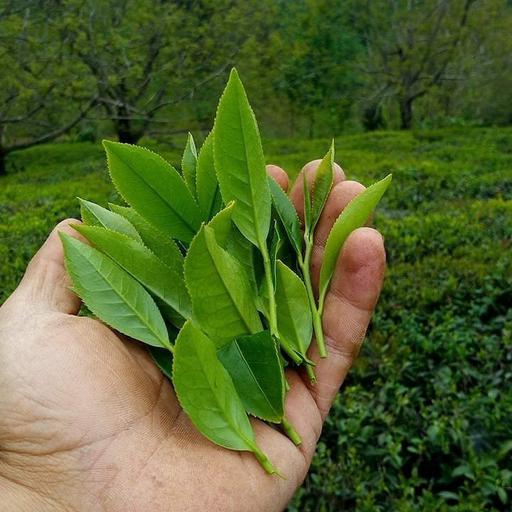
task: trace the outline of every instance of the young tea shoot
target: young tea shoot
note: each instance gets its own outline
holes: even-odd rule
[[[74,227],[89,243],[61,234],[68,271],[76,292],[93,314],[117,331],[146,344],[153,360],[173,385],[180,404],[198,430],[211,441],[228,449],[250,451],[269,474],[279,473],[257,443],[248,415],[277,425],[298,446],[302,439],[284,414],[288,386],[283,368],[303,366],[314,384],[314,363],[307,354],[314,334],[320,357],[327,357],[321,321],[326,297],[342,246],[352,231],[365,224],[391,181],[391,175],[370,187],[350,202],[337,219],[327,239],[317,295],[314,291],[310,271],[315,231],[333,184],[334,142],[329,149],[309,186],[304,175],[304,223],[299,220],[295,207],[285,191],[266,172],[264,155],[257,123],[238,73],[233,70],[220,100],[213,128],[198,151],[190,133],[183,154],[180,172],[155,153],[141,147],[104,140],[110,176],[126,205],[109,205],[110,210],[80,198],[82,222]]]

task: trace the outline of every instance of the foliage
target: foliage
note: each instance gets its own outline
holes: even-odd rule
[[[150,249],[145,246],[141,240],[135,240],[116,230],[90,225],[78,225],[74,228],[90,241],[93,246],[110,258],[136,279],[156,298],[160,299],[164,304],[173,309],[180,315],[185,318],[190,316],[190,300],[184,283],[182,262],[178,260],[172,262],[172,266],[158,258]]]
[[[94,94],[88,89],[89,81],[82,78],[82,69],[70,56],[56,20],[45,16],[41,9],[35,8],[29,0],[14,1],[6,0],[0,7],[0,64],[5,71],[0,75],[0,174],[5,173],[5,156],[12,151],[52,140],[74,127],[85,115],[95,102]]]
[[[277,260],[276,269],[275,287],[277,318],[277,325],[280,336],[285,340],[287,344],[301,359],[306,360],[306,355],[310,342],[312,334],[312,314],[309,304],[306,288],[303,282],[295,272],[284,264],[281,260]]]
[[[120,141],[135,143],[144,135],[163,137],[183,132],[191,126],[204,134],[230,66],[239,67],[249,92],[259,92],[254,108],[274,135],[319,137],[347,131],[391,127],[510,124],[512,117],[512,73],[511,56],[512,6],[508,0],[368,0],[363,10],[358,0],[208,0],[165,2],[158,0],[123,1],[77,0],[59,1],[5,0],[0,7],[0,64],[7,72],[0,75],[0,156],[17,147],[48,141],[66,132],[82,142],[114,134]]]
[[[127,335],[153,346],[162,347],[169,347],[168,335],[165,324],[160,312],[152,298],[143,286],[105,255],[94,248],[66,234],[62,234],[61,239],[63,244],[66,261],[66,266],[73,283],[74,290],[82,299],[91,312],[100,317],[112,327]]]
[[[273,44],[286,58],[278,58],[276,63],[277,73],[274,73],[274,82],[277,89],[284,97],[289,105],[289,121],[293,131],[301,124],[301,119],[306,119],[305,130],[311,138],[318,132],[325,133],[321,126],[322,122],[327,122],[336,132],[343,127],[350,115],[351,99],[360,80],[354,65],[355,57],[360,54],[363,46],[360,37],[353,29],[352,19],[353,14],[344,2],[329,0],[300,0],[292,2],[279,1],[276,34]],[[325,114],[318,120],[319,113]]]
[[[218,357],[231,376],[234,384],[246,410],[252,415],[270,422],[281,423],[284,415],[284,401],[285,393],[284,376],[281,366],[280,357],[275,343],[268,330],[253,335],[237,337],[218,351]]]
[[[457,511],[510,510],[512,465],[510,457],[512,335],[512,130],[501,128],[447,128],[414,132],[383,131],[337,138],[338,160],[350,178],[369,184],[393,169],[395,185],[388,190],[375,221],[385,234],[389,271],[376,315],[359,359],[348,378],[326,424],[310,475],[290,506],[291,511],[453,510]],[[80,216],[75,195],[103,203],[120,201],[109,184],[101,149],[92,143],[46,145],[11,154],[11,165],[19,171],[0,180],[0,294],[3,301],[17,284],[28,261],[56,222],[67,216]],[[264,140],[267,161],[282,165],[293,177],[311,154],[323,154],[329,140]],[[175,167],[180,167],[181,150],[155,145]]]
[[[144,216],[147,221],[173,238],[189,243],[200,226],[201,217],[199,209],[190,191],[176,169],[175,169],[159,155],[142,147],[104,141],[104,145],[107,155],[110,175],[115,186],[122,196],[139,214]]]
[[[295,363],[306,362],[311,380],[316,380],[306,353],[314,324],[320,357],[327,357],[321,324],[321,307],[317,308],[309,272],[314,230],[332,186],[334,143],[320,164],[311,191],[311,204],[307,193],[305,226],[306,258],[299,247],[296,255],[306,284],[278,259],[283,243],[278,217],[271,221],[271,192],[257,123],[237,73],[234,68],[219,103],[214,129],[205,140],[197,158],[192,136],[188,136],[183,159],[185,167],[180,174],[158,154],[140,146],[104,141],[111,179],[130,207],[115,207],[110,211],[97,204],[80,199],[82,222],[74,228],[90,242],[91,247],[67,235],[62,235],[66,265],[75,290],[93,314],[108,325],[153,347],[166,348],[174,354],[174,346],[167,338],[179,328],[178,340],[187,339],[199,328],[205,341],[205,354],[201,354],[201,342],[192,350],[187,346],[174,355],[173,365],[181,379],[188,379],[183,372],[195,359],[202,368],[193,384],[181,382],[179,398],[184,408],[192,412],[190,419],[205,436],[213,440],[220,419],[211,415],[213,405],[197,399],[197,389],[208,389],[218,405],[235,401],[237,393],[247,413],[269,422],[280,423],[295,444],[300,445],[302,440],[284,415],[285,386],[284,371],[285,358],[277,351],[280,344]],[[134,218],[133,212],[160,234],[161,241],[179,245],[186,257],[169,266],[147,247],[129,218]],[[375,199],[354,201],[346,209],[363,224],[384,192],[389,179],[362,193]],[[246,434],[236,431],[243,445],[230,441],[222,446],[251,450],[267,471],[276,473]],[[247,267],[246,251],[241,253],[237,246],[246,247],[250,242],[249,251],[262,259],[264,278],[253,287],[250,276],[255,274],[255,268]],[[334,225],[347,236],[359,223],[341,214]],[[341,249],[340,235],[334,244],[328,242],[325,254],[335,261]],[[310,324],[304,328],[291,327],[295,313]],[[207,348],[210,343],[223,355],[212,362]],[[222,362],[230,375],[221,377],[215,366]],[[228,414],[224,419],[231,427],[240,420]],[[199,201],[200,197],[216,197],[220,189],[222,198]],[[331,274],[323,281],[322,290],[327,291]],[[208,224],[194,223],[196,213]],[[170,333],[166,330],[165,319],[170,325]],[[225,384],[231,377],[234,387]],[[207,172],[208,181],[199,179]],[[193,181],[197,163],[197,180]],[[278,319],[278,311],[286,315]]]
[[[389,96],[397,100],[400,113],[400,127],[411,128],[413,119],[413,103],[426,94],[434,87],[451,80],[450,65],[462,56],[460,50],[471,34],[470,20],[473,16],[473,11],[478,8],[478,3],[471,0],[428,0],[421,2],[402,2],[398,5],[390,0],[374,0],[368,4],[368,8],[358,21],[368,43],[368,57],[365,61],[370,80],[375,86],[374,97],[379,101]]]
[[[177,338],[173,368],[173,381],[176,393],[181,404],[185,411],[202,433],[213,442],[230,449],[252,451],[269,473],[276,473],[275,469],[257,445],[251,424],[229,374],[217,357],[215,344],[188,320]]]
[[[264,156],[257,124],[245,92],[236,72],[234,71],[219,102],[215,124],[214,146],[215,164],[222,195],[226,203],[233,200],[238,203],[233,211],[233,221],[245,237],[263,252],[270,226],[271,208],[271,197],[266,174]]]
[[[193,96],[199,101],[210,90],[206,86],[224,73],[247,38],[249,23],[253,32],[257,30],[258,16],[266,10],[265,2],[219,0],[203,0],[199,2],[163,2],[159,0],[149,0],[102,2],[95,0],[70,0],[60,9],[62,18],[61,30],[66,33],[71,53],[85,68],[94,81],[99,103],[104,113],[103,117],[112,121],[115,132],[121,142],[136,143],[148,129],[164,125],[166,131],[176,129],[165,111]],[[231,37],[225,37],[226,31]]]
[[[185,262],[185,276],[192,302],[194,318],[206,334],[214,340],[218,340],[220,346],[237,336],[247,333],[256,333],[262,330],[262,325],[259,316],[249,280],[245,274],[241,263],[234,257],[221,247],[217,243],[214,229],[208,225],[201,228],[191,244]],[[233,282],[233,276],[239,277]]]

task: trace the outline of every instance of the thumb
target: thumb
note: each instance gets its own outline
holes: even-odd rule
[[[77,238],[84,240],[71,226],[71,224],[79,224],[80,221],[73,219],[66,219],[58,224],[52,231],[48,238],[30,262],[23,278],[15,293],[19,298],[23,297],[25,304],[48,310],[71,314],[77,314],[80,308],[81,302],[79,298],[71,289],[72,284],[64,264],[64,252],[58,233],[63,232]]]

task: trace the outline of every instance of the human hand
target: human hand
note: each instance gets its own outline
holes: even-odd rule
[[[323,323],[329,355],[321,360],[313,342],[308,356],[316,363],[317,384],[312,385],[306,375],[292,370],[286,372],[291,388],[287,395],[286,414],[304,441],[299,448],[275,428],[253,419],[258,445],[267,453],[284,478],[267,475],[250,453],[230,451],[216,446],[199,434],[180,408],[169,381],[162,376],[142,346],[114,332],[97,320],[77,316],[81,300],[70,290],[58,230],[80,237],[69,225],[75,220],[61,222],[32,260],[21,283],[0,310],[0,511],[153,511],[282,511],[307,473],[323,423],[332,402],[358,352],[380,291],[385,265],[385,256],[382,237],[372,228],[359,228],[349,237],[342,251],[325,304]],[[344,180],[343,171],[337,166],[334,185],[317,228],[311,271],[316,286],[326,237],[342,208],[364,188],[358,183]],[[302,180],[300,176],[289,194],[302,217]],[[268,166],[268,170],[286,190],[289,181],[282,168]],[[306,176],[311,180],[320,161],[305,165]]]

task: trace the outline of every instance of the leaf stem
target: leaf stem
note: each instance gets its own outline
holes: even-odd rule
[[[269,306],[265,315],[269,323],[270,332],[279,343],[282,348],[295,364],[299,365],[302,364],[303,360],[287,342],[279,336],[277,324],[277,315],[275,297],[270,258],[266,246],[261,251],[263,259],[265,277],[267,289],[269,297]]]
[[[173,354],[174,354],[174,345],[168,341],[164,340],[161,340],[163,347],[164,348],[168,350]]]
[[[321,317],[323,315],[324,305],[325,293],[320,293],[318,304],[318,312]]]
[[[312,383],[316,383],[317,381],[316,375],[314,371],[313,366],[311,366],[311,364],[306,363],[306,372],[309,378]]]
[[[251,449],[255,456],[258,461],[268,474],[276,474],[281,476],[279,472],[275,468],[272,464],[270,460],[267,456],[255,443],[253,445],[251,442]]]
[[[293,426],[287,419],[284,415],[283,418],[281,422],[281,426],[282,426],[285,432],[291,441],[297,446],[301,445],[302,441],[301,437],[300,436],[296,431]]]
[[[276,338],[279,339],[277,324],[277,317],[275,297],[270,258],[266,244],[262,244],[260,248],[262,254],[266,284],[268,295],[268,320],[271,334]]]
[[[299,265],[302,271],[305,283],[311,311],[313,319],[313,326],[320,357],[325,358],[327,354],[324,335],[322,325],[321,311],[317,306],[312,286],[310,269],[313,246],[313,238],[311,233],[307,232],[304,234],[305,244],[305,251],[304,258],[299,257]]]
[[[302,359],[287,343],[280,339],[277,326],[277,315],[273,281],[271,264],[268,250],[265,244],[262,244],[261,251],[263,259],[265,277],[269,299],[268,318],[270,330],[275,339],[279,340],[280,345],[296,364],[302,364]],[[302,442],[300,437],[289,422],[284,417],[282,424],[287,434],[294,443],[295,444],[299,444]],[[267,469],[262,461],[258,459],[264,468]],[[259,455],[255,452],[257,459]]]
[[[300,365],[303,363],[303,360],[297,352],[292,348],[289,345],[284,339],[278,337],[279,342],[282,348],[295,364]]]

